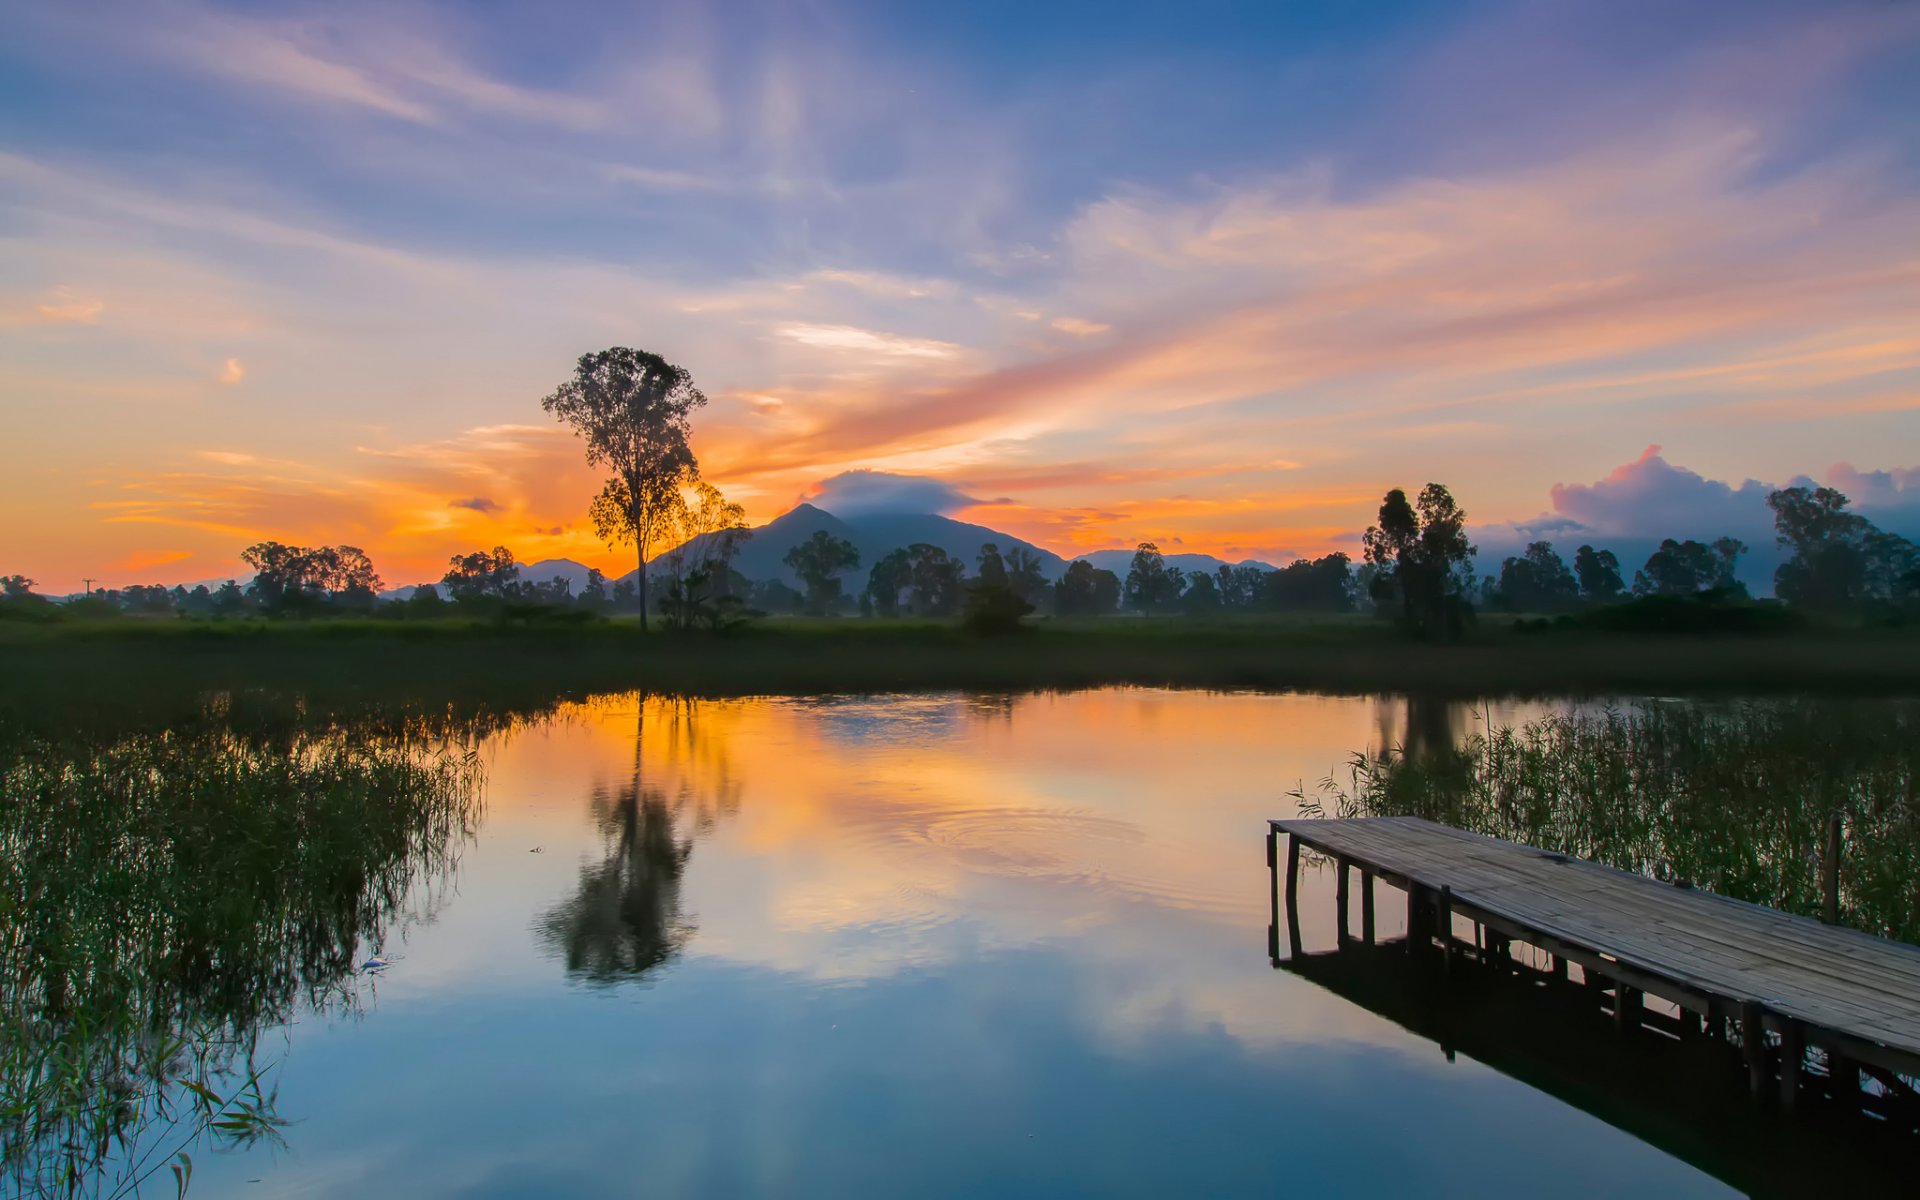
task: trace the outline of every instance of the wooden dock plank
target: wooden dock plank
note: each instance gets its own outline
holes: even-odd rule
[[[1677,887],[1611,867],[1414,818],[1276,821],[1270,825],[1308,847],[1389,879],[1449,892],[1455,908],[1475,911],[1676,985],[1680,992],[1724,1002],[1731,1008],[1755,1001],[1780,1018],[1805,1024],[1817,1042],[1822,1031],[1882,1048],[1904,1069],[1920,1069],[1920,948],[1693,889]]]

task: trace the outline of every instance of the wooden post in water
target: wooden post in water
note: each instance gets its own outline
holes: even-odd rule
[[[1782,1020],[1779,1074],[1779,1097],[1782,1108],[1790,1113],[1796,1108],[1800,1080],[1804,1058],[1804,1031],[1798,1021]]]
[[[1345,859],[1336,857],[1334,861],[1337,875],[1336,886],[1337,946],[1344,947],[1349,940],[1350,918],[1350,866]]]
[[[1769,1076],[1766,1045],[1761,1004],[1748,1000],[1741,1003],[1740,1012],[1742,1046],[1748,1066],[1750,1092],[1757,1099],[1764,1095]]]
[[[1437,932],[1442,944],[1443,965],[1447,974],[1451,975],[1453,971],[1455,952],[1453,933],[1452,893],[1450,886],[1443,885],[1438,894],[1437,901]]]
[[[1428,928],[1431,916],[1427,889],[1416,883],[1409,883],[1406,890],[1407,902],[1407,934],[1405,945],[1409,954],[1417,958],[1423,955],[1430,943]]]
[[[1617,1031],[1624,1034],[1638,1029],[1642,1022],[1642,1011],[1643,1001],[1641,992],[1616,979],[1614,989],[1614,1020]]]
[[[1360,872],[1362,939],[1365,944],[1372,945],[1375,941],[1375,916],[1374,877],[1371,871],[1363,868]]]
[[[1302,954],[1298,910],[1298,882],[1300,851],[1299,838],[1289,834],[1287,864],[1285,880],[1286,904],[1290,955],[1296,959]]]
[[[1836,812],[1829,819],[1825,852],[1822,857],[1822,876],[1824,899],[1824,922],[1830,925],[1838,925],[1840,921],[1839,900],[1839,884],[1842,853],[1842,816]]]
[[[1279,929],[1280,911],[1277,850],[1277,831],[1270,827],[1266,837],[1266,861],[1270,874],[1270,921],[1268,935],[1270,961],[1277,966],[1279,962]]]

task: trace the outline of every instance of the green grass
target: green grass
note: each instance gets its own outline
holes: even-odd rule
[[[1920,693],[1920,630],[1829,629],[1770,636],[1684,636],[1573,631],[1526,633],[1488,622],[1460,644],[1419,643],[1376,621],[1351,616],[1208,620],[1123,618],[1041,622],[1017,635],[984,639],[939,622],[775,619],[724,637],[640,631],[630,619],[570,625],[507,625],[468,619],[195,622],[171,619],[0,626],[0,719],[55,726],[96,717],[114,720],[208,690],[298,691],[309,702],[351,713],[399,700],[416,709],[519,712],[602,691],[636,689],[708,695],[956,690],[1031,690],[1116,685],[1317,690],[1338,693],[1416,692],[1438,696],[1769,693],[1902,694]]]

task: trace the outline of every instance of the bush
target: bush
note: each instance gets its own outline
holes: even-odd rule
[[[1022,598],[1008,586],[997,584],[975,584],[969,588],[966,602],[962,615],[962,626],[972,632],[993,635],[1012,633],[1022,628],[1021,618],[1034,611],[1034,606]]]
[[[1777,602],[1737,599],[1724,590],[1715,589],[1690,596],[1649,596],[1589,611],[1569,620],[1570,625],[1616,632],[1690,634],[1782,634],[1806,630],[1809,623],[1806,617]]]

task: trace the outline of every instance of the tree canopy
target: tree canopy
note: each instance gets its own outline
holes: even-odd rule
[[[858,550],[850,541],[836,537],[824,530],[817,530],[811,537],[791,548],[781,560],[806,583],[808,610],[815,615],[826,615],[836,607],[841,595],[840,573],[858,567],[860,560]]]
[[[632,544],[638,556],[637,580],[643,629],[647,619],[647,564],[651,549],[668,533],[682,499],[680,486],[698,479],[697,462],[689,444],[690,413],[707,402],[688,371],[651,352],[619,347],[580,356],[573,377],[541,401],[544,409],[574,429],[584,439],[588,463],[608,470],[610,478],[589,509],[598,533],[611,544]]]

